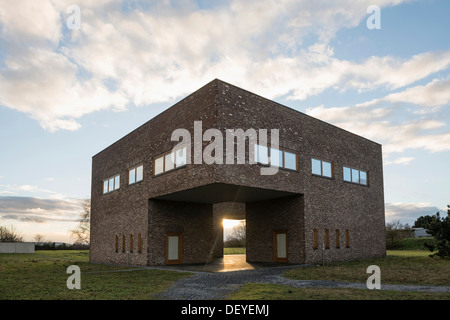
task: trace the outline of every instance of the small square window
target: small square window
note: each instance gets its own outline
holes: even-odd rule
[[[323,170],[322,174],[324,177],[328,177],[331,178],[332,176],[332,166],[330,162],[328,162],[322,161],[322,170]]]
[[[359,170],[353,169],[352,170],[352,182],[357,183],[359,183]]]
[[[312,174],[318,175],[322,175],[321,160],[313,159],[312,160]]]
[[[114,190],[116,190],[120,188],[120,175],[118,175],[114,177]]]
[[[296,154],[284,151],[284,166],[286,169],[297,170],[297,158]]]
[[[129,171],[129,184],[132,184],[136,182],[136,169],[134,168],[130,170]]]
[[[187,161],[187,149],[185,146],[184,148],[178,149],[176,152],[175,160],[176,162],[176,168],[186,165]]]
[[[256,160],[258,163],[265,164],[269,164],[269,156],[268,152],[269,150],[267,146],[257,145],[255,143],[255,152]]]
[[[363,171],[360,171],[360,183],[363,185],[367,185],[367,172]]]
[[[138,182],[142,180],[143,180],[143,165],[140,165],[140,166],[136,168],[136,182]]]
[[[283,152],[277,149],[271,148],[270,151],[270,163],[272,166],[283,167]]]
[[[156,175],[160,174],[164,172],[164,157],[160,157],[156,159],[155,158],[154,165],[154,174]]]
[[[165,155],[165,167],[164,171],[166,172],[175,168],[174,158],[174,154],[172,153]]]
[[[351,169],[347,167],[344,167],[343,170],[344,177],[344,181],[350,182],[352,181],[351,178]]]
[[[109,179],[108,186],[108,192],[110,192],[114,191],[114,179],[113,177]]]

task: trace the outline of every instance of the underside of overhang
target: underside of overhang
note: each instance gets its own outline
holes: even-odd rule
[[[244,186],[234,185],[222,183],[214,183],[206,185],[159,196],[151,199],[185,202],[204,203],[211,204],[225,202],[254,202],[275,199],[300,194],[296,193],[276,190]]]

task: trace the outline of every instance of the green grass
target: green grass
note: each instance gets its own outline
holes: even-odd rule
[[[187,276],[190,273],[156,270],[146,270],[141,268],[128,268],[121,266],[94,264],[88,263],[88,251],[57,251],[37,251],[33,254],[0,254],[0,300],[10,299],[21,300],[34,300],[97,299],[104,300],[131,299],[135,300],[155,298],[157,293],[164,291],[175,281]],[[67,278],[72,274],[66,274],[67,266],[76,265],[80,267],[81,273],[81,290],[69,290],[66,285]],[[121,271],[119,270],[131,269],[134,271]]]
[[[373,265],[379,266],[381,271],[381,285],[386,284],[421,285],[444,286],[450,286],[450,259],[430,258],[428,251],[408,250],[387,251],[387,256],[384,258],[327,264],[323,266],[302,267],[289,270],[283,274],[286,278],[302,280],[323,280],[357,282],[365,283],[369,275],[366,271],[368,266]],[[280,300],[307,300],[312,299],[329,300],[356,300],[360,299],[369,300],[379,299],[384,300],[400,300],[404,299],[411,300],[419,299],[450,300],[450,293],[400,292],[381,290],[371,290],[332,288],[297,288],[281,285],[248,283],[244,285],[241,289],[231,295],[229,299],[240,299],[263,300],[267,299]]]
[[[298,268],[290,270],[284,274],[286,277],[294,279],[325,280],[360,282],[366,282],[368,276],[366,272],[368,266],[373,265],[379,266],[381,271],[381,282],[387,284],[433,285],[450,286],[450,260],[436,257],[430,259],[428,251],[417,251],[397,250],[387,252],[387,256],[383,258],[329,264],[324,266],[316,266],[305,268]]]
[[[244,247],[242,248],[224,248],[224,255],[235,254],[245,254],[246,252],[246,248]]]
[[[240,290],[227,297],[231,300],[450,300],[450,293],[408,292],[400,292],[392,291],[352,289],[332,288],[296,288],[288,286],[275,284],[269,284],[247,283]]]

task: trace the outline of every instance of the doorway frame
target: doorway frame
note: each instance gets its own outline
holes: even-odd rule
[[[288,230],[273,230],[273,261],[276,262],[283,263],[287,263],[288,261],[289,254],[288,245],[289,241],[288,240]],[[286,236],[286,257],[284,258],[280,258],[278,257],[277,246],[277,235],[280,234],[285,234]]]
[[[173,232],[169,233],[166,233],[166,263],[167,265],[176,264],[181,264],[182,262],[182,255],[183,249],[182,242],[183,244],[182,237],[182,233],[180,232]],[[178,238],[178,259],[176,260],[169,260],[169,237],[174,237],[172,236],[177,236]]]

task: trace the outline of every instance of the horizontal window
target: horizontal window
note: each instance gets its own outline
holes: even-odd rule
[[[133,184],[143,180],[143,165],[139,165],[141,166],[138,166],[129,170],[129,184]]]
[[[116,175],[114,176],[109,178],[103,181],[103,194],[105,194],[113,191],[119,189],[120,185],[120,175]]]
[[[367,171],[360,170],[348,167],[343,167],[343,175],[344,181],[350,182],[363,185],[368,185],[368,178]]]
[[[262,164],[276,166],[282,168],[293,170],[298,170],[298,158],[297,154],[280,149],[278,149],[261,145],[255,144],[255,162]]]
[[[154,159],[153,166],[153,171],[154,175],[158,175],[175,169],[181,167],[185,166],[187,162],[187,147],[183,147],[174,151],[169,152],[162,155]]]
[[[333,176],[333,170],[332,163],[330,162],[312,158],[312,174],[330,178],[334,177]]]

